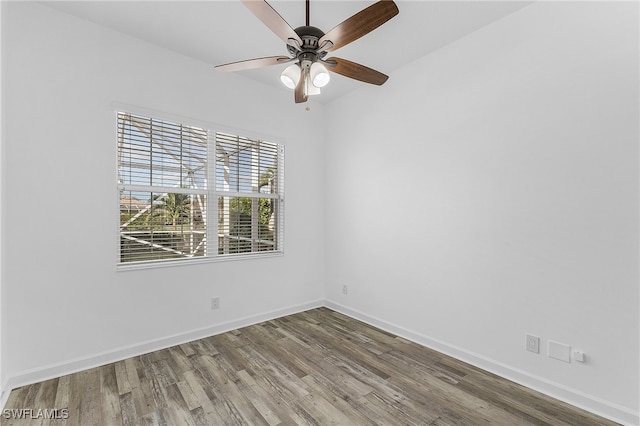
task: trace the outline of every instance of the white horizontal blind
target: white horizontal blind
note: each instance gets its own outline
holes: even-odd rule
[[[278,144],[210,130],[119,111],[117,115],[118,147],[119,233],[119,264],[151,263],[257,254],[267,252],[282,252],[284,213],[284,147]],[[216,167],[207,168],[209,157]],[[218,240],[217,248],[208,242]],[[217,218],[217,226],[208,219]]]
[[[204,129],[127,113],[118,113],[118,178],[120,213],[120,263],[200,257],[206,255],[207,155],[208,135]]]
[[[218,255],[243,254],[282,250],[284,175],[284,150],[282,146],[275,143],[225,133],[217,132],[215,136],[216,150],[216,191],[218,219]]]

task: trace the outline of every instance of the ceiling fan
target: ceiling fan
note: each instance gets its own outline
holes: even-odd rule
[[[294,90],[295,103],[307,102],[308,96],[320,94],[320,88],[325,86],[331,78],[327,70],[360,81],[377,85],[381,85],[388,79],[387,75],[357,63],[336,57],[324,58],[327,54],[356,40],[377,28],[399,13],[397,5],[391,0],[381,0],[362,10],[344,21],[326,33],[315,27],[309,25],[309,0],[306,0],[306,25],[293,29],[272,6],[264,0],[242,0],[243,4],[271,30],[285,42],[290,56],[275,56],[252,59],[215,66],[217,71],[226,72],[239,71],[280,64],[292,63],[282,73],[280,78],[284,85]]]

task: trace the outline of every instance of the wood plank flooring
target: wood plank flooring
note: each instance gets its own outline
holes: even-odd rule
[[[319,308],[222,334],[13,390],[4,409],[31,409],[26,419],[0,418],[1,426],[182,425],[428,425],[614,425],[614,423],[543,395],[426,348],[325,308]],[[58,417],[66,417],[62,409],[68,409],[68,418],[49,419],[40,409],[58,409]]]

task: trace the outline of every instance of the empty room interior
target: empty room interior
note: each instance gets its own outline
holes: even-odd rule
[[[1,1],[0,298],[0,421],[1,425],[201,424],[470,424],[640,424],[640,211],[639,4],[635,1],[240,1],[224,1]]]

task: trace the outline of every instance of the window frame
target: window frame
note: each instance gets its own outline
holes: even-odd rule
[[[116,231],[117,238],[116,251],[116,270],[120,271],[178,266],[213,262],[243,260],[284,256],[285,200],[284,192],[285,176],[285,145],[281,138],[256,134],[248,131],[231,128],[210,122],[201,121],[136,107],[119,104],[114,104],[116,153],[115,171],[116,177],[116,196],[118,208],[118,215]],[[121,192],[126,187],[146,190],[137,185],[127,185],[119,182],[118,158],[120,154],[120,137],[118,133],[119,113],[134,115],[160,121],[167,121],[179,125],[202,128],[207,132],[207,165],[206,169],[207,189],[200,191],[206,193],[206,212],[207,218],[205,223],[206,237],[206,247],[204,255],[188,258],[180,258],[121,262],[121,247],[120,206]],[[278,167],[277,174],[278,186],[275,194],[254,193],[249,196],[256,198],[272,198],[277,199],[277,226],[273,235],[275,250],[219,254],[218,243],[219,232],[218,225],[218,197],[244,197],[250,194],[243,192],[227,192],[218,190],[216,171],[217,166],[216,153],[217,145],[216,136],[220,133],[258,142],[266,142],[274,144],[278,150]],[[173,188],[177,193],[189,192],[180,188]]]

